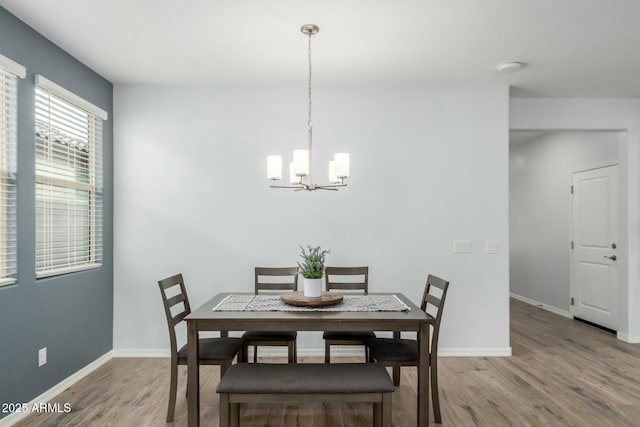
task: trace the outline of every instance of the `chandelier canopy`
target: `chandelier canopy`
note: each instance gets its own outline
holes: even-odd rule
[[[293,151],[293,160],[289,164],[289,171],[290,185],[278,185],[278,181],[282,179],[282,155],[268,155],[267,160],[267,178],[272,181],[271,188],[288,188],[296,191],[305,190],[311,191],[316,190],[330,190],[337,191],[339,187],[347,186],[345,181],[349,176],[349,153],[336,153],[333,160],[328,163],[328,184],[314,184],[312,178],[312,113],[311,80],[312,75],[311,52],[311,36],[319,32],[319,27],[312,24],[306,24],[301,27],[301,32],[308,36],[308,119],[307,123],[308,131],[308,149],[297,149]]]

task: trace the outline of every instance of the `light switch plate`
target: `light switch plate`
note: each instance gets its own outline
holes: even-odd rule
[[[454,253],[471,253],[471,240],[454,240],[453,245],[453,249]]]
[[[486,254],[498,254],[499,252],[499,245],[498,241],[486,241],[485,244],[485,248]]]
[[[47,362],[47,348],[45,347],[38,351],[38,367],[40,367],[46,364]]]

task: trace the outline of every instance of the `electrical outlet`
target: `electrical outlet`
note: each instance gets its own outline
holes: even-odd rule
[[[454,240],[453,245],[453,252],[456,253],[471,253],[472,249],[471,248],[471,240]]]
[[[498,254],[499,252],[499,245],[498,241],[486,241],[485,244],[485,250],[486,254]]]
[[[46,364],[47,362],[47,348],[45,347],[38,351],[38,367],[40,367]]]

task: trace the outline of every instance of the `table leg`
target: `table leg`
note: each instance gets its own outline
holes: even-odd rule
[[[188,329],[188,375],[187,379],[188,395],[188,427],[197,427],[199,424],[200,406],[199,385],[199,370],[198,355],[199,351],[198,328],[196,321],[187,321]]]
[[[430,394],[429,361],[429,338],[430,324],[426,322],[421,324],[418,338],[419,340],[419,353],[418,376],[418,391],[417,395],[418,403],[418,426],[423,427],[429,427],[429,398]]]

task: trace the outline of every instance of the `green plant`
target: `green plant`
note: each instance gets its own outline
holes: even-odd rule
[[[300,246],[301,250],[301,254],[300,255],[304,262],[297,262],[298,266],[303,277],[309,279],[318,279],[323,277],[325,256],[331,251],[327,250],[321,251],[320,246],[312,248],[309,244],[307,247],[308,251],[306,251],[304,247]]]

